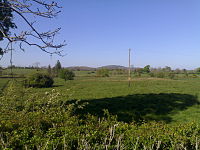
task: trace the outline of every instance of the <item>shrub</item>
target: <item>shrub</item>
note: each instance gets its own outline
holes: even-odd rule
[[[136,72],[135,76],[137,77],[141,77],[141,73],[140,72]]]
[[[26,81],[25,80],[25,85],[29,87],[33,87],[42,88],[52,87],[53,83],[54,83],[53,78],[46,74],[39,73],[35,73],[35,74],[30,75]]]
[[[171,72],[155,71],[152,71],[152,72],[148,74],[152,77],[163,78],[167,78],[174,79],[175,77],[175,73]]]
[[[175,74],[171,72],[168,74],[168,76],[170,79],[174,79],[175,78]]]
[[[62,69],[59,74],[59,77],[65,80],[65,81],[68,80],[74,80],[75,75],[73,71],[66,69]]]
[[[149,73],[150,77],[155,77],[155,74],[152,72]]]
[[[196,71],[197,74],[200,74],[200,68],[197,68]]]
[[[92,71],[90,72],[86,73],[88,74],[94,74],[96,72]]]
[[[150,73],[150,65],[148,65],[144,67],[143,70],[144,73]]]
[[[104,68],[97,70],[96,74],[97,74],[98,77],[109,77],[109,70]]]
[[[164,78],[165,77],[165,73],[161,71],[154,71],[149,74],[151,77]]]
[[[163,72],[157,72],[156,77],[160,78],[164,78],[165,77],[165,73]]]

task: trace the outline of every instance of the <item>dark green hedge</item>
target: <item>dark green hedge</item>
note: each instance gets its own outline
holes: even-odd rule
[[[52,86],[54,82],[53,78],[50,76],[46,74],[40,73],[36,73],[31,75],[30,75],[25,82],[25,85],[29,87],[45,88],[52,87]]]

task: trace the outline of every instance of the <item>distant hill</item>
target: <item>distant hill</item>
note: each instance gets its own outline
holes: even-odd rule
[[[103,68],[109,69],[109,70],[122,69],[126,69],[128,68],[123,66],[117,65],[106,65],[108,66],[103,66],[98,68],[98,69]]]
[[[85,66],[76,66],[66,67],[66,68],[71,70],[74,71],[94,71],[98,69],[105,68],[110,70],[121,69],[126,69],[128,68],[123,66],[117,65],[106,65],[108,66],[104,66],[96,68]]]
[[[97,69],[95,68],[84,66],[72,66],[70,67],[65,67],[68,69],[75,71],[93,71]]]

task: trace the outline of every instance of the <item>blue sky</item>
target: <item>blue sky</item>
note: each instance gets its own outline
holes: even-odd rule
[[[63,66],[87,66],[96,67],[106,65],[119,65],[128,66],[128,49],[132,48],[131,64],[137,67],[142,67],[146,65],[150,65],[153,67],[159,67],[170,66],[173,68],[184,68],[191,69],[200,67],[200,0],[65,0],[59,3],[63,7],[62,12],[59,16],[52,20],[41,20],[38,23],[38,29],[42,31],[51,28],[61,27],[62,31],[57,38],[58,43],[66,40],[68,45],[62,50],[67,54],[65,57],[53,56],[51,57],[47,54],[34,47],[26,47],[26,53],[16,49],[13,60],[15,65],[27,66],[39,61],[41,66],[44,66],[49,64],[54,65],[58,58]],[[0,64],[4,66],[9,65],[9,56],[7,53],[1,61]],[[22,28],[25,28],[22,21],[17,20],[17,24]]]

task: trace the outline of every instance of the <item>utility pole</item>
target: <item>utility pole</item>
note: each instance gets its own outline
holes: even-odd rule
[[[131,53],[131,49],[129,49],[129,65],[128,78],[129,86],[130,88],[131,76],[131,57],[130,59]]]
[[[13,60],[12,62],[13,58],[13,46],[11,41],[11,46],[10,50],[11,50],[10,60],[11,68],[10,67],[11,75],[12,80],[14,78],[13,71]]]

